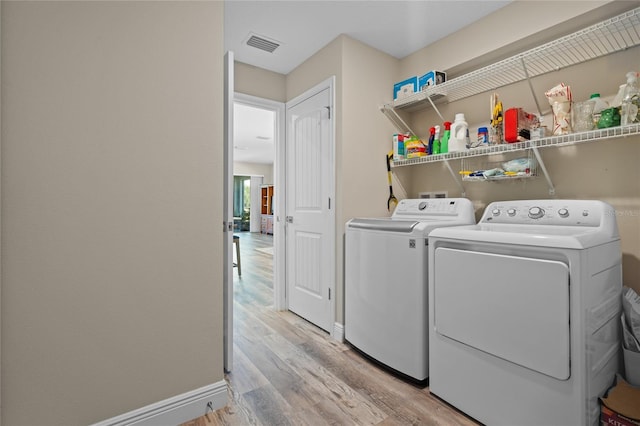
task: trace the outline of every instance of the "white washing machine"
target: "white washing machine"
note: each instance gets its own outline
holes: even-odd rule
[[[424,381],[428,376],[428,320],[427,309],[428,235],[434,228],[476,223],[471,201],[463,198],[445,198],[441,199],[410,199],[400,201],[391,218],[357,218],[346,222],[345,251],[345,338],[354,347],[376,361],[415,381]]]
[[[614,208],[600,201],[568,200],[497,201],[489,205],[477,225],[433,230],[429,238],[429,281],[430,391],[480,422],[492,425],[597,425],[599,417],[598,399],[613,382],[618,366],[620,301],[622,284],[621,251]]]

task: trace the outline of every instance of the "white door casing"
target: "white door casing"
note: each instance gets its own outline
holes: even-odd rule
[[[285,187],[285,169],[284,165],[286,161],[285,154],[285,104],[280,102],[257,97],[241,93],[235,93],[233,102],[273,111],[275,115],[274,139],[275,147],[274,170],[273,182],[275,190],[274,197],[274,219],[273,228],[274,254],[273,258],[274,292],[274,310],[287,310],[285,290],[286,286],[285,279],[285,230],[284,226],[285,198],[284,190],[279,189]]]
[[[234,76],[234,57],[233,52],[226,52],[224,59],[224,138],[223,144],[224,148],[223,175],[223,230],[223,316],[224,335],[223,339],[224,353],[224,370],[228,372],[232,370],[233,352],[233,256],[232,252],[233,222],[233,112]]]
[[[333,115],[333,77],[287,103],[286,176],[286,285],[289,310],[308,320],[323,329],[332,332],[335,313],[335,258],[334,153],[335,129]]]

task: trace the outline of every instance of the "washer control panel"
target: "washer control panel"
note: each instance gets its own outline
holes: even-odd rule
[[[466,215],[471,208],[472,211],[472,204],[468,199],[450,198],[441,198],[439,199],[405,199],[400,201],[395,210],[392,217],[396,219],[410,217],[414,218],[418,217],[441,216],[455,216]]]
[[[615,220],[615,210],[609,205],[600,201],[592,200],[518,200],[514,201],[494,202],[487,206],[479,223],[530,224],[568,226],[600,226],[603,222],[611,219]]]

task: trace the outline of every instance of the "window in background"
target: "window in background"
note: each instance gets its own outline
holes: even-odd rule
[[[234,226],[234,231],[250,231],[250,210],[251,204],[250,199],[251,189],[250,176],[234,176],[233,204]]]

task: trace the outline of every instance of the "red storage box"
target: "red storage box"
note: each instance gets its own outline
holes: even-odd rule
[[[530,139],[530,133],[531,129],[539,127],[539,119],[535,114],[527,113],[521,108],[512,108],[505,111],[504,116],[504,138],[507,143],[512,143],[519,142]]]

